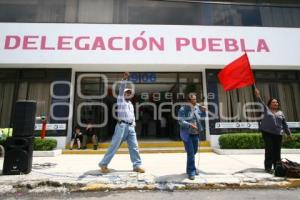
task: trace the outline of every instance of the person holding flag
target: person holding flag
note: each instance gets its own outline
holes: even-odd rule
[[[264,164],[265,172],[273,174],[276,167],[276,163],[281,161],[281,155],[282,137],[284,132],[288,135],[288,139],[291,140],[291,132],[287,125],[285,117],[283,113],[279,108],[280,104],[276,98],[270,98],[267,104],[264,103],[257,88],[256,87],[254,93],[258,100],[263,106],[263,113],[262,118],[259,124],[259,129],[262,133],[263,138],[265,145],[265,157]],[[274,170],[272,168],[273,165]]]
[[[255,95],[264,108],[262,117],[259,123],[259,129],[262,133],[263,138],[265,145],[265,155],[264,168],[267,173],[273,173],[272,166],[273,164],[274,170],[277,162],[281,161],[281,147],[283,131],[287,134],[289,139],[292,139],[290,130],[287,125],[285,117],[283,113],[279,108],[279,101],[275,98],[271,98],[268,102],[266,106],[261,98],[259,90],[255,87],[255,81],[253,73],[251,69],[249,60],[246,53],[239,58],[235,60],[219,72],[218,76],[219,80],[223,87],[225,91],[236,89],[252,85]]]

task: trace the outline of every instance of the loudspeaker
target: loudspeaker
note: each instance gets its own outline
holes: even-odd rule
[[[16,103],[15,110],[13,118],[13,137],[24,137],[33,136],[34,127],[35,125],[36,105],[36,101],[27,101],[23,100],[25,101],[17,101]]]
[[[33,145],[34,137],[11,137],[6,140],[5,145],[5,153],[3,167],[3,174],[6,175],[14,175],[27,174],[31,172],[32,166]]]

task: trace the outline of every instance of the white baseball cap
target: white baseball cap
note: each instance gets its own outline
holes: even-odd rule
[[[124,92],[131,91],[131,93],[133,93],[133,89],[129,88],[125,88]]]

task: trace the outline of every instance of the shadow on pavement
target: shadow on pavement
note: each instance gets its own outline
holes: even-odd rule
[[[58,165],[55,163],[45,162],[47,163],[38,163],[32,164],[32,169],[47,169],[52,168]]]
[[[78,180],[81,180],[87,177],[88,176],[92,176],[96,177],[103,176],[103,174],[98,170],[90,170],[86,172],[78,177]]]
[[[232,173],[234,176],[234,174],[245,173],[266,173],[264,169],[260,168],[248,168],[246,169]]]
[[[200,175],[225,175],[225,173],[210,173],[212,172],[208,173],[210,172],[204,172],[206,171],[199,170]]]
[[[187,177],[186,173],[181,173],[183,174],[174,174],[162,176],[160,176],[156,178],[155,177],[155,182],[180,182],[186,179],[187,179]]]
[[[98,170],[90,170],[86,172],[78,177],[78,180],[81,180],[89,176],[97,177],[104,176],[110,176],[114,177],[120,175],[120,173],[124,173],[128,174],[129,173],[135,173],[133,174],[137,173],[130,170],[118,170],[110,169],[110,173],[105,173],[105,174],[101,172],[101,171],[97,169]]]

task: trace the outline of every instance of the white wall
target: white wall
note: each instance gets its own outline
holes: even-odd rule
[[[219,141],[218,140],[221,135],[210,135],[210,139],[211,147],[216,148],[220,148],[219,143]]]
[[[66,137],[48,137],[47,135],[47,138],[51,138],[57,140],[57,149],[65,149],[66,141]]]

